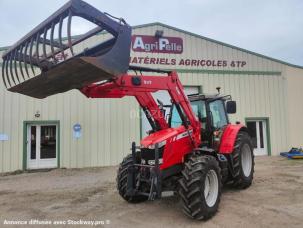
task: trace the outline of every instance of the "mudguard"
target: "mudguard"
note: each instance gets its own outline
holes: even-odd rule
[[[230,154],[232,153],[234,149],[234,145],[239,131],[241,130],[248,132],[247,127],[241,124],[229,124],[224,130],[221,138],[221,142],[219,148],[219,153],[224,154]]]

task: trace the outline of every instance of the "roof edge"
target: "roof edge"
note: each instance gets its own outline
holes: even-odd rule
[[[8,49],[9,49],[10,46],[3,46],[5,47],[0,47],[0,51],[4,51]]]
[[[176,27],[161,23],[162,22],[155,22],[151,23],[148,23],[140,25],[132,26],[132,28],[140,28],[150,26],[157,26],[155,25],[161,26],[187,34],[199,38],[225,46],[231,48],[244,52],[260,57],[276,62],[287,65],[289,66],[303,69],[303,66],[298,65],[290,63],[277,59],[261,54],[242,48],[229,44],[213,39],[199,35],[195,33],[190,32]]]
[[[132,26],[133,30],[134,29],[151,26],[160,26],[180,32],[199,38],[212,42],[231,48],[244,52],[263,58],[276,62],[293,67],[303,69],[303,66],[298,65],[290,63],[277,59],[261,54],[242,48],[229,44],[213,39],[199,35],[195,33],[190,32],[182,29],[159,22],[151,22],[153,23],[149,23],[138,25]],[[5,47],[0,47],[0,51],[4,51],[8,49],[11,46],[3,46]]]

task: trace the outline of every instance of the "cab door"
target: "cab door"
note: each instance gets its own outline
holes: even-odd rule
[[[156,102],[157,102],[157,98],[158,99],[164,103],[164,105],[171,105],[171,98],[169,94],[166,90],[161,90],[159,91],[152,94],[152,95]],[[151,127],[143,111],[141,113],[141,136],[142,138],[148,135],[148,133],[147,132],[151,130]],[[185,86],[184,89],[186,95],[195,94],[199,93],[199,87],[197,86]],[[165,112],[167,115],[170,111],[170,108],[166,107],[164,107]]]

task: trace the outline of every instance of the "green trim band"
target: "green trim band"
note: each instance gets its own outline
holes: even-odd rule
[[[276,71],[244,71],[226,70],[216,70],[198,69],[173,69],[180,73],[195,73],[214,74],[228,74],[247,75],[266,75],[281,76],[282,74],[282,72]],[[168,70],[173,70],[171,69],[165,69]]]
[[[57,126],[57,164],[57,168],[60,168],[60,156],[61,158],[60,149],[60,121],[23,121],[23,158],[22,165],[23,165],[22,169],[25,170],[27,169],[27,126],[30,124],[38,124],[40,125],[53,124]]]
[[[194,73],[213,74],[228,74],[247,75],[266,75],[281,76],[282,72],[274,71],[244,71],[226,70],[217,70],[199,69],[164,69],[167,70],[174,70],[180,73]],[[0,62],[0,67],[2,67],[2,62]],[[17,67],[19,67],[18,65]]]
[[[6,46],[4,47],[0,47],[0,51],[4,51],[8,49],[9,49],[10,46]]]

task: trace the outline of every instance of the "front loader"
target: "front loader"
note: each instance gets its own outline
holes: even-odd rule
[[[215,95],[197,94],[187,96],[176,72],[129,65],[131,37],[131,27],[121,18],[117,18],[102,12],[80,0],[71,0],[11,47],[3,56],[2,80],[4,84],[9,91],[40,99],[76,88],[88,98],[121,98],[127,96],[133,96],[137,101],[146,115],[152,129],[145,138],[141,140],[138,146],[134,141],[131,146],[131,152],[120,164],[117,175],[117,189],[122,198],[131,203],[160,199],[163,191],[173,191],[178,194],[182,201],[183,209],[185,214],[197,220],[208,219],[216,213],[219,205],[222,185],[226,183],[237,188],[243,189],[249,187],[253,181],[254,163],[253,148],[247,127],[239,123],[231,124],[228,119],[228,114],[235,113],[236,105],[229,95],[221,95],[219,91]],[[93,23],[96,27],[83,35],[75,37],[71,36],[71,26],[73,17],[80,17]],[[167,118],[161,101],[156,102],[151,94],[161,90],[166,90],[171,98],[170,112]],[[107,35],[108,39],[101,41],[94,46],[90,47],[83,45],[87,41],[101,32]],[[63,36],[65,28],[67,37]]]

